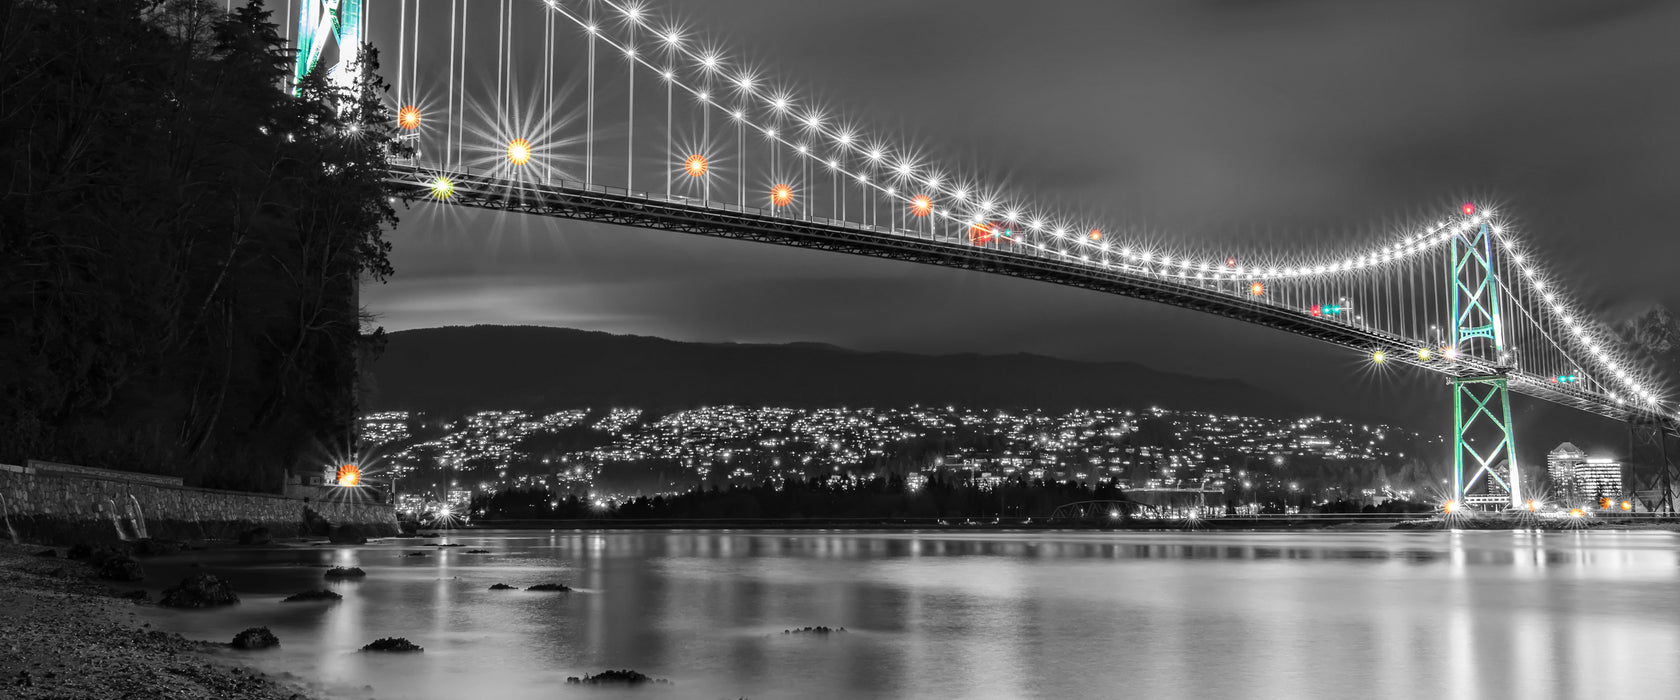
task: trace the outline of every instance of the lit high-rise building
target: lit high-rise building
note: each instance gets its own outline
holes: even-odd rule
[[[1622,464],[1617,460],[1605,458],[1588,458],[1584,463],[1576,468],[1575,477],[1579,494],[1586,500],[1595,500],[1601,498],[1609,498],[1613,501],[1620,501],[1622,493]]]
[[[1549,453],[1547,458],[1548,474],[1551,485],[1551,495],[1554,500],[1559,500],[1568,505],[1574,505],[1584,498],[1578,491],[1575,479],[1576,469],[1586,461],[1586,452],[1569,442],[1563,442]]]
[[[1587,504],[1599,498],[1609,498],[1619,500],[1622,494],[1622,466],[1619,461],[1608,458],[1589,458],[1584,451],[1571,443],[1564,442],[1548,454],[1548,472],[1552,485],[1552,496],[1569,506]]]

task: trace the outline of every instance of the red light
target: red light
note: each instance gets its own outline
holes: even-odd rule
[[[1460,207],[1465,216],[1470,216],[1474,214],[1476,210],[1474,203],[1466,202]]]
[[[1321,305],[1313,305],[1310,310],[1311,315],[1315,317],[1323,317],[1323,312]]]

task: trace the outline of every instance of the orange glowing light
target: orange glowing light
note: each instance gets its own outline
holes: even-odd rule
[[[402,129],[407,130],[412,130],[417,128],[420,123],[420,113],[417,107],[411,106],[404,106],[399,112],[399,124]]]
[[[771,191],[771,201],[775,206],[780,207],[789,205],[793,200],[793,192],[790,186],[783,184],[778,184],[773,187]]]
[[[703,176],[707,172],[708,166],[708,161],[703,155],[695,154],[688,157],[685,161],[685,172],[689,175],[695,177]]]
[[[1584,515],[1584,511],[1580,508],[1576,508],[1569,511],[1569,514],[1573,517],[1581,517]]]
[[[1228,257],[1225,262],[1226,266],[1234,268],[1237,264],[1237,260],[1233,257]]]
[[[1250,290],[1251,294],[1257,296],[1263,295],[1266,290],[1265,284],[1258,282],[1256,282],[1251,285]]]
[[[1443,512],[1447,514],[1453,513],[1456,507],[1456,501],[1448,500],[1443,505]]]
[[[1089,236],[1091,240],[1096,241],[1101,240],[1102,236],[1100,229],[1093,228],[1090,232]]]
[[[921,217],[926,217],[932,212],[932,206],[930,197],[926,195],[918,195],[912,200],[911,211],[914,216]]]
[[[1528,511],[1532,512],[1536,511],[1538,507],[1538,503],[1534,499],[1530,499],[1526,501],[1526,507]]]
[[[1621,501],[1621,509],[1624,511],[1632,511],[1632,506],[1631,501],[1627,500]]]
[[[358,467],[353,464],[344,464],[339,467],[336,477],[337,483],[341,486],[355,486],[359,485],[361,475]]]
[[[515,165],[524,165],[531,159],[532,151],[529,143],[526,139],[520,138],[516,138],[509,143],[508,150],[508,160]]]

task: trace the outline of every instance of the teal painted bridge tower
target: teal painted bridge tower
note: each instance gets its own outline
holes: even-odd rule
[[[1508,494],[1511,508],[1519,508],[1525,503],[1514,448],[1514,431],[1509,402],[1510,356],[1507,352],[1499,304],[1499,283],[1494,264],[1491,225],[1486,221],[1453,236],[1448,259],[1451,303],[1449,355],[1486,357],[1491,360],[1493,369],[1452,376],[1448,381],[1453,388],[1454,442],[1453,501],[1466,504],[1469,491],[1481,483],[1492,496],[1501,489]],[[1474,211],[1472,204],[1464,205],[1467,216]]]
[[[353,79],[352,67],[359,60],[363,40],[363,0],[302,0],[299,16],[298,33],[298,46],[294,71],[294,86],[316,69],[329,39],[335,39],[338,47],[338,63],[329,70],[329,76],[336,82],[347,87]]]

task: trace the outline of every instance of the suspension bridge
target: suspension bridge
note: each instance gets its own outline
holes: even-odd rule
[[[902,260],[1025,278],[1169,304],[1333,343],[1382,364],[1409,365],[1440,375],[1452,394],[1452,503],[1495,502],[1533,509],[1516,457],[1509,394],[1518,393],[1627,423],[1636,441],[1665,448],[1680,415],[1657,372],[1633,359],[1613,332],[1579,311],[1587,306],[1497,212],[1474,201],[1376,240],[1349,241],[1344,251],[1207,255],[1170,240],[1147,240],[1071,211],[1056,211],[966,174],[833,111],[632,0],[296,0],[282,23],[296,50],[294,80],[324,69],[332,80],[348,86],[370,36],[379,39],[393,129],[410,148],[389,170],[389,182],[403,199],[737,239]],[[1674,509],[1670,458],[1665,452],[1635,485],[1654,509]]]

